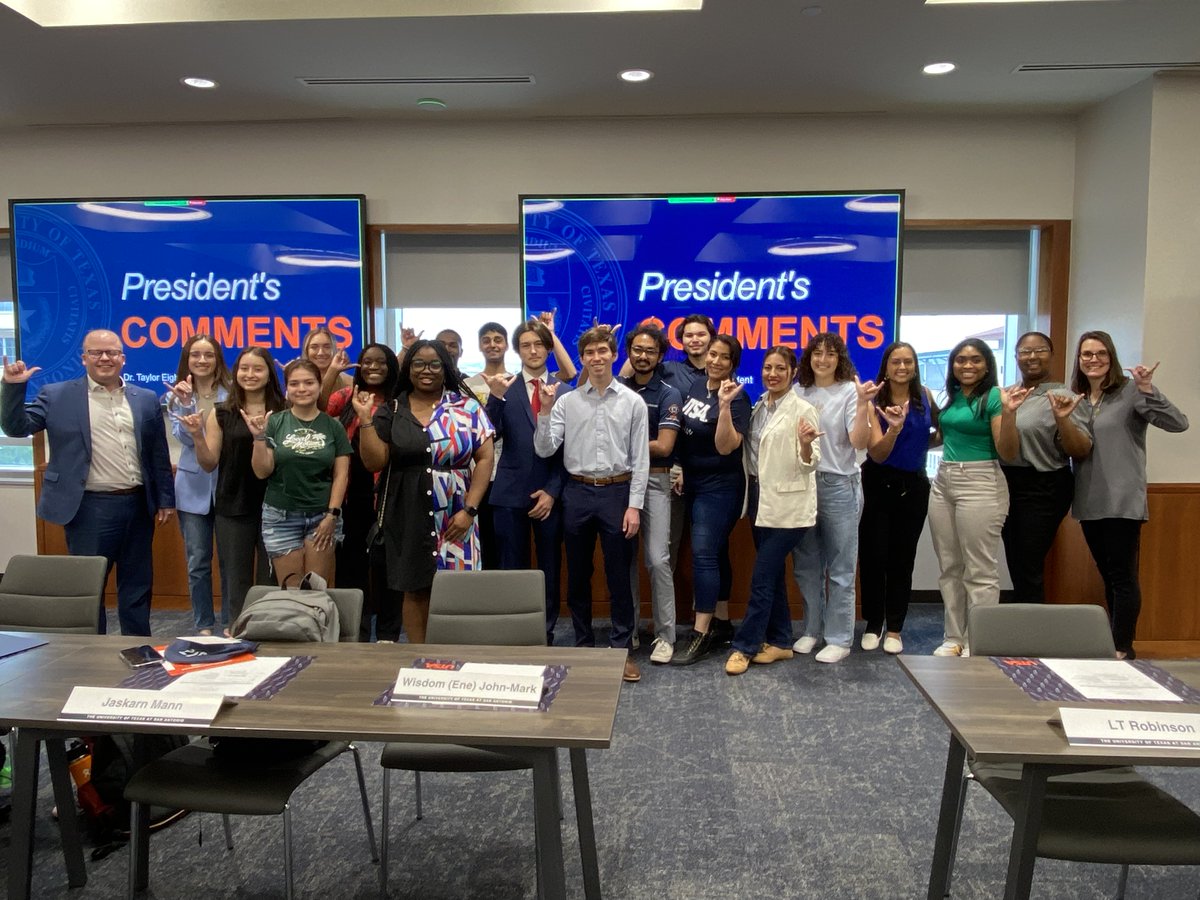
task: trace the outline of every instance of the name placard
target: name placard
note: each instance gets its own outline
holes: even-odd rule
[[[225,701],[222,695],[197,696],[179,693],[164,693],[160,691],[76,686],[58,716],[59,720],[151,723],[164,724],[209,725]]]
[[[480,706],[537,708],[543,691],[544,679],[542,667],[532,667],[534,671],[527,673],[472,670],[465,668],[455,671],[409,668],[401,669],[392,692],[392,702],[405,705],[419,703],[442,706]]]
[[[1159,748],[1200,749],[1200,714],[1121,710],[1101,710],[1063,707],[1060,712],[1065,733],[1071,745],[1115,746]]]

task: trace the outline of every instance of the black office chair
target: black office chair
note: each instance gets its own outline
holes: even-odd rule
[[[359,750],[351,742],[331,741],[314,750],[292,758],[276,759],[223,758],[206,742],[193,743],[169,753],[138,770],[125,789],[125,797],[131,804],[130,880],[129,893],[131,898],[147,885],[139,882],[139,859],[146,860],[149,850],[141,843],[149,837],[139,824],[151,805],[222,814],[227,849],[233,849],[229,815],[282,815],[286,896],[293,898],[292,828],[290,802],[291,794],[308,778],[333,759],[348,751],[353,756],[372,860],[379,861]],[[363,601],[361,589],[327,589],[338,607],[340,642],[357,642]],[[247,593],[246,608],[275,587],[255,586]]]
[[[13,555],[0,582],[0,629],[12,629],[31,632],[89,634],[97,634],[107,574],[108,560],[99,556],[56,556]]]
[[[545,596],[544,575],[540,570],[471,571],[438,571],[433,582],[426,640],[431,643],[507,646],[545,646]],[[390,771],[394,769],[414,772],[417,820],[423,818],[421,791],[421,772],[488,772],[533,769],[530,761],[487,748],[448,744],[394,742],[385,745],[380,762],[383,770],[383,794],[381,868],[381,889],[387,893],[390,797]]]
[[[1131,767],[1096,766],[1047,779],[1036,856],[1080,862],[1120,864],[1117,899],[1124,898],[1129,865],[1200,865],[1200,817],[1177,799],[1144,779]],[[1115,649],[1107,616],[1102,608],[1094,605],[1009,604],[971,609],[967,618],[973,656],[1010,656],[1060,658],[1115,658]],[[951,850],[947,884],[948,894],[968,783],[974,779],[998,801],[1014,821],[1021,812],[1021,764],[981,764],[969,759],[961,790]]]

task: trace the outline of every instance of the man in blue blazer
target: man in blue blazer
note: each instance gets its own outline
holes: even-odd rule
[[[539,385],[556,379],[546,369],[547,360],[554,349],[554,337],[540,321],[526,321],[513,331],[512,340],[522,361],[522,373],[515,375],[484,375],[491,393],[485,409],[496,430],[496,439],[505,441],[489,495],[501,569],[528,569],[531,565],[531,532],[539,567],[545,575],[547,644],[551,644],[560,606],[560,581],[563,528],[559,501],[565,478],[561,449],[549,459],[536,456],[533,444],[536,421],[535,406]],[[569,390],[569,385],[561,384],[559,393]]]
[[[119,336],[109,330],[95,330],[84,336],[82,358],[86,377],[44,386],[32,403],[25,405],[26,384],[39,368],[4,359],[3,385],[0,391],[0,427],[10,437],[24,437],[44,430],[49,437],[50,455],[36,512],[43,520],[64,526],[71,554],[104,556],[117,569],[118,615],[123,635],[150,635],[150,612],[153,583],[152,548],[154,522],[164,523],[175,510],[174,486],[164,424],[157,396],[147,389],[125,384],[121,376],[125,357]],[[106,632],[106,617],[102,604],[98,612],[100,633]]]

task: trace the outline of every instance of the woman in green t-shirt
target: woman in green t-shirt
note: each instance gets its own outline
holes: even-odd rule
[[[322,381],[318,367],[307,359],[298,359],[288,364],[284,371],[289,408],[266,416],[242,414],[255,440],[251,466],[258,477],[267,480],[262,517],[263,541],[279,584],[286,585],[288,577],[314,571],[333,584],[335,543],[342,538],[341,508],[346,491],[352,448],[342,424],[317,408]]]
[[[938,420],[944,447],[943,460],[932,487],[928,515],[934,547],[940,566],[939,586],[944,605],[944,641],[933,653],[938,656],[968,656],[967,609],[973,606],[999,603],[998,551],[1009,502],[1007,484],[997,460],[1012,460],[1020,453],[1015,414],[1027,392],[1024,388],[999,389],[993,352],[982,340],[970,338],[961,341],[950,353],[946,388],[947,400]]]

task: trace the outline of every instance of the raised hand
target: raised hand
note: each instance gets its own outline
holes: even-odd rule
[[[483,379],[487,385],[492,396],[502,399],[511,385],[516,381],[517,375],[508,375],[502,374],[490,375],[486,373],[481,373]]]
[[[870,380],[862,383],[856,375],[854,380],[858,401],[864,403],[873,400],[880,390],[881,386]]]
[[[555,331],[555,318],[556,310],[547,310],[539,313],[537,319],[543,325],[553,334]]]
[[[1148,368],[1141,364],[1135,365],[1127,370],[1132,377],[1138,389],[1144,393],[1150,393],[1152,390],[1152,378],[1160,363],[1156,362],[1153,367]]]
[[[364,390],[352,393],[350,398],[352,406],[360,421],[360,423],[366,421],[370,421],[375,403],[375,399],[372,392]]]
[[[743,385],[731,379],[727,379],[720,384],[718,391],[718,399],[720,408],[727,408],[735,397],[743,390]]]
[[[270,414],[258,415],[248,415],[245,409],[239,409],[241,415],[253,437],[257,439],[265,434],[267,424]]]
[[[197,412],[178,417],[181,423],[193,437],[200,437],[203,433],[203,417],[201,413]]]
[[[1082,400],[1084,395],[1071,393],[1066,395],[1052,391],[1047,394],[1052,412],[1056,420],[1063,420],[1068,418],[1074,411]]]
[[[883,417],[888,426],[888,430],[898,432],[903,428],[909,409],[909,401],[905,401],[905,403],[899,406],[890,406],[882,408],[877,408],[877,410]]]
[[[3,356],[3,382],[17,384],[26,383],[36,372],[41,371],[41,367],[27,367],[21,359],[9,364],[8,356]]]
[[[559,386],[559,382],[552,382],[548,381],[541,384],[539,391],[541,414],[546,416],[555,401]]]
[[[606,330],[611,334],[615,336],[617,332],[621,327],[620,323],[613,325],[605,324],[599,322],[598,318],[593,318],[593,327]]]
[[[406,349],[412,346],[416,341],[420,339],[423,334],[423,330],[418,332],[411,328],[406,327],[402,327],[401,332],[401,339],[402,347]]]
[[[797,436],[802,448],[809,447],[816,439],[825,433],[818,430],[810,421],[802,417],[797,421]]]
[[[1004,412],[1013,413],[1020,407],[1030,393],[1029,389],[1017,386],[1000,388],[1002,408]]]
[[[347,353],[343,349],[339,349],[332,358],[331,364],[331,368],[339,374],[357,366],[351,361]]]
[[[191,406],[194,398],[194,389],[192,381],[192,376],[190,374],[184,379],[179,381],[174,385],[168,388],[173,400],[180,406]]]

